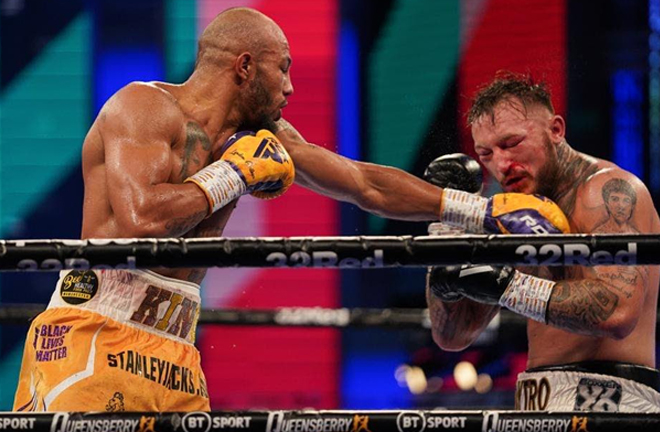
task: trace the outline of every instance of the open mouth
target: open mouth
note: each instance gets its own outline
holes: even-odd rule
[[[514,176],[516,177],[511,177],[505,180],[505,181],[503,186],[505,190],[515,190],[522,186],[525,180],[525,176]]]

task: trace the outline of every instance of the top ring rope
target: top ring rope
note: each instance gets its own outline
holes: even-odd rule
[[[484,235],[432,236],[293,237],[169,239],[98,239],[76,240],[0,240],[0,270],[21,271],[55,271],[65,269],[115,268],[120,269],[166,267],[170,268],[191,267],[292,267],[349,268],[420,267],[465,264],[507,264],[533,266],[612,265],[639,265],[660,264],[660,236],[651,234],[635,235],[570,234],[566,235]]]

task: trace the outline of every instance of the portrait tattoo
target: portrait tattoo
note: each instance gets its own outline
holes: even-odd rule
[[[635,232],[640,232],[631,221],[637,200],[637,196],[633,187],[626,181],[622,179],[616,178],[607,181],[603,187],[601,192],[607,214],[607,219],[595,228],[593,232],[612,232],[616,233]]]

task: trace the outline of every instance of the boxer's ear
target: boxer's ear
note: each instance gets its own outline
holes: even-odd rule
[[[558,143],[564,141],[565,135],[566,126],[563,117],[558,115],[554,115],[550,120],[550,126],[549,124],[551,142]]]
[[[254,77],[256,70],[253,55],[249,52],[242,52],[236,59],[234,63],[234,70],[238,79],[239,84],[245,82]]]

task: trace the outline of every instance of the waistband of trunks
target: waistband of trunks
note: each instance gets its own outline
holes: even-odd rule
[[[181,342],[194,343],[195,333],[200,310],[200,301],[199,286],[193,283],[170,278],[145,270],[67,270],[61,272],[56,289],[51,298],[48,308],[66,307],[89,310],[123,323]]]
[[[612,361],[606,361],[594,360],[558,365],[544,366],[528,369],[527,373],[550,371],[565,371],[591,373],[613,376],[634,381],[652,388],[660,393],[660,372],[656,369],[641,365]]]

